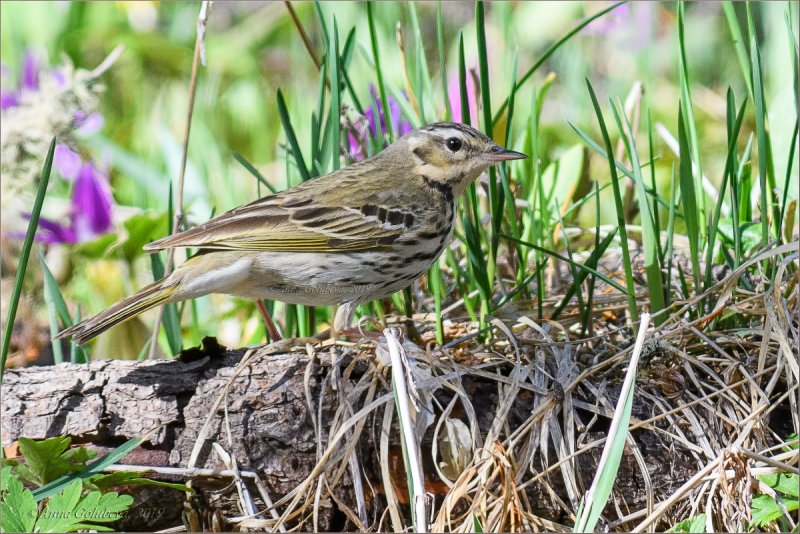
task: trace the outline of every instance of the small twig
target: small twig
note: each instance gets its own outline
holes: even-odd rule
[[[321,61],[317,56],[310,39],[303,26],[292,4],[289,0],[284,0],[284,3],[294,23],[309,54],[317,69],[320,70],[322,65]]]
[[[238,468],[238,464],[235,458],[229,453],[217,442],[213,442],[212,446],[219,457],[226,466],[232,472],[235,485],[239,497],[239,501],[243,511],[246,515],[255,517],[257,519],[264,519],[257,511],[251,495],[245,484]]]
[[[200,62],[206,66],[205,45],[205,34],[206,26],[213,4],[211,0],[204,0],[201,5],[200,11],[198,16],[196,36],[189,92],[189,97],[187,115],[184,133],[183,148],[177,187],[175,194],[175,202],[174,219],[172,231],[175,233],[180,232],[184,222],[183,203],[183,194],[186,168],[188,157],[188,149],[193,111],[196,93]],[[148,358],[154,359],[156,351],[158,334],[164,313],[164,306],[159,306],[154,324]],[[168,248],[167,253],[167,260],[165,268],[165,277],[170,275],[174,266],[174,248]]]

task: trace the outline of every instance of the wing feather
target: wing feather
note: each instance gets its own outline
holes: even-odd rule
[[[178,234],[172,235],[146,245],[144,250],[155,251],[173,248],[196,247],[204,249],[258,251],[311,252],[359,251],[382,248],[392,243],[405,229],[402,224],[391,224],[372,214],[363,212],[359,207],[352,208],[327,205],[313,200],[306,192],[289,196],[281,194],[261,199],[223,214],[203,224]]]

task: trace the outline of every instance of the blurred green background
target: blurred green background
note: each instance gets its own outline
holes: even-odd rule
[[[170,188],[177,180],[199,3],[117,2],[6,2],[0,3],[3,87],[18,85],[27,52],[34,54],[43,70],[68,62],[81,69],[93,70],[121,43],[126,49],[98,80],[104,87],[96,102],[105,122],[101,131],[72,140],[83,156],[107,165],[113,200],[113,239],[44,247],[47,261],[73,313],[78,304],[85,317],[152,280],[151,263],[136,247],[165,234]],[[267,193],[233,155],[236,151],[255,166],[277,190],[300,181],[299,174],[287,161],[286,137],[276,108],[276,90],[282,90],[302,151],[311,152],[311,113],[319,99],[320,75],[283,3],[217,2],[211,14],[206,35],[207,67],[201,66],[192,126],[184,198],[191,225]],[[601,139],[584,79],[590,79],[602,104],[610,97],[624,101],[636,81],[641,82],[654,125],[660,123],[677,139],[677,104],[680,98],[676,2],[635,2],[620,7],[590,24],[561,46],[517,93],[511,129],[518,140],[530,123],[533,92],[555,75],[543,105],[539,128],[539,157],[542,170],[553,162],[575,166],[584,144],[567,121]],[[686,4],[685,41],[697,133],[702,148],[703,174],[718,187],[727,158],[726,91],[730,86],[740,103],[749,92],[721,2],[699,2]],[[399,91],[407,87],[397,35],[400,31],[408,58],[422,46],[431,82],[427,116],[443,119],[445,111],[442,85],[458,87],[458,39],[464,35],[466,70],[478,70],[474,3],[442,2],[444,56],[449,80],[442,80],[437,43],[436,2],[416,2],[421,40],[416,39],[407,3],[383,2],[373,5],[383,71],[387,83]],[[602,2],[493,2],[486,5],[486,33],[492,109],[497,110],[510,91],[514,53],[518,54],[517,77],[528,70],[553,43],[566,34],[579,20],[610,5]],[[797,156],[791,169],[786,169],[796,116],[792,58],[786,20],[787,3],[769,2],[751,4],[762,57],[769,129],[777,182],[783,191],[786,172],[791,176],[787,198],[798,198]],[[263,341],[264,329],[252,303],[215,295],[197,300],[192,313],[184,312],[184,346],[195,344],[205,335],[218,335],[222,343],[233,346]],[[347,72],[361,103],[370,102],[370,86],[376,84],[365,4],[353,2],[319,3],[324,20],[336,17],[341,41],[355,27],[355,48]],[[111,346],[128,357],[138,355],[153,321],[147,315],[145,321],[121,330],[94,354],[101,355]],[[26,289],[28,316],[49,335],[37,262],[33,261]],[[658,157],[655,165],[657,188],[662,198],[670,198],[670,173],[677,159],[664,140],[656,134]],[[11,186],[16,177],[3,174],[3,211],[18,212],[33,198],[35,183]],[[324,52],[324,37],[313,2],[292,3],[320,58]],[[15,245],[7,233],[24,229],[20,218],[4,217],[3,301],[10,291]],[[70,194],[69,183],[56,182],[49,191],[42,216],[58,219]],[[573,227],[596,225],[593,200],[568,222]],[[607,161],[593,154],[588,175],[604,184],[608,181]],[[144,213],[137,221],[141,240],[126,238],[125,222]],[[743,133],[756,131],[752,105],[745,115]],[[614,210],[604,208],[599,215],[603,224],[615,223]],[[417,62],[408,62],[412,86],[419,78]],[[602,192],[602,206],[612,206],[611,189]],[[26,341],[18,349],[29,343],[46,351],[47,341]],[[735,3],[735,10],[744,25],[744,4]],[[495,136],[501,140],[505,127],[495,127]],[[797,3],[792,3],[792,18],[797,23]],[[346,91],[342,101],[353,106]],[[740,136],[740,151],[748,137]],[[660,215],[666,225],[666,209]]]

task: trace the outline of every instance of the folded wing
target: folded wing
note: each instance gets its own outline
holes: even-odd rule
[[[202,225],[148,244],[144,248],[149,251],[188,247],[217,250],[304,252],[364,251],[384,248],[400,236],[404,228],[403,223],[393,224],[357,207],[343,207],[326,205],[315,201],[309,196],[287,196],[279,194],[261,199],[223,214]]]

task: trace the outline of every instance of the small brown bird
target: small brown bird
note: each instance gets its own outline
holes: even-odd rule
[[[272,299],[294,304],[339,306],[332,327],[333,336],[349,325],[357,305],[402,290],[428,269],[444,249],[453,231],[457,198],[490,164],[528,157],[524,154],[503,148],[475,128],[456,123],[436,123],[413,130],[375,156],[297,186],[234,209],[192,229],[152,242],[144,248],[149,251],[188,247],[200,250],[172,273],[63,332],[59,337],[70,337],[82,344],[115,325],[158,305],[191,299],[212,293],[223,293],[253,299]]]

